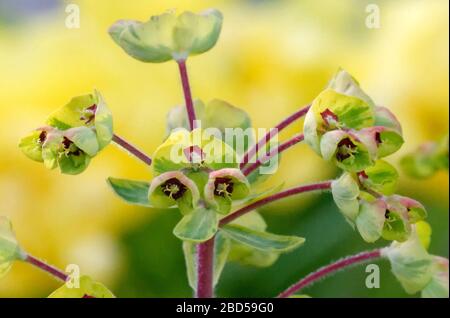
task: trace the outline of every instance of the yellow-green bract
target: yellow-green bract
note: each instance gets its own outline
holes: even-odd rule
[[[114,41],[129,55],[143,62],[159,63],[171,60],[184,60],[189,56],[203,53],[211,49],[217,41],[220,33],[223,19],[222,15],[218,10],[210,9],[197,14],[187,11],[177,16],[175,12],[167,12],[157,16],[153,16],[146,22],[142,22],[130,20],[124,20],[118,21],[110,27],[109,33]]]

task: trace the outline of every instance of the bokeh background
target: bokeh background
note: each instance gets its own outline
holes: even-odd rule
[[[115,21],[122,18],[142,20],[171,8],[195,11],[210,7],[219,8],[225,16],[222,35],[214,50],[188,61],[194,97],[206,100],[221,98],[243,108],[252,115],[254,127],[273,127],[280,119],[313,100],[340,65],[351,72],[377,103],[391,107],[403,125],[406,142],[400,153],[387,159],[396,166],[401,156],[427,140],[442,137],[448,130],[449,23],[448,0],[403,0],[391,1],[371,0],[271,1],[267,0],[179,1],[124,0],[68,1],[46,0],[0,0],[0,214],[12,218],[19,241],[29,252],[62,268],[71,263],[80,265],[81,271],[106,284],[120,297],[188,297],[192,294],[188,286],[180,242],[170,233],[180,216],[172,211],[151,210],[125,204],[110,191],[104,179],[110,176],[149,180],[151,176],[149,169],[112,145],[95,158],[86,172],[77,176],[61,175],[27,159],[17,147],[20,137],[43,123],[48,113],[67,102],[71,97],[90,92],[95,88],[101,91],[113,112],[116,132],[151,154],[165,136],[165,115],[169,108],[182,102],[182,93],[175,63],[144,64],[130,58],[108,37],[107,28]],[[312,270],[340,257],[373,247],[366,243],[347,225],[328,195],[308,195],[273,204],[262,210],[271,231],[307,237],[307,243],[297,251],[282,256],[272,268],[260,269],[227,264],[216,293],[223,297],[272,296]],[[402,175],[399,193],[420,199],[429,209],[429,221],[434,228],[430,252],[448,257],[449,226],[448,172],[441,172],[430,179],[419,182]],[[314,297],[407,297],[390,272],[386,262],[381,262],[381,289],[367,289],[364,284],[365,276],[364,267],[356,267],[317,284],[304,292]],[[279,170],[264,186],[276,185],[284,181],[287,186],[333,177],[338,173],[303,144],[285,153]],[[0,297],[45,297],[60,284],[37,269],[21,263],[14,265],[9,275],[0,281]],[[81,21],[79,30],[65,28],[65,7],[71,3],[79,4]],[[381,17],[380,29],[370,29],[365,26],[366,6],[369,2],[379,5]],[[300,122],[282,134],[284,138],[301,130]]]

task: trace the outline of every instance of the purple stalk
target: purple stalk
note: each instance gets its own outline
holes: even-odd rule
[[[196,298],[213,298],[213,270],[214,254],[214,250],[215,236],[207,241],[204,242],[197,245],[197,289]]]
[[[190,126],[190,130],[196,129],[195,128],[195,124],[196,116],[192,98],[188,75],[187,72],[186,61],[184,60],[178,60],[177,63],[179,68],[180,76],[182,83],[183,93],[184,91],[185,103],[187,112],[188,120]]]
[[[48,273],[58,279],[64,282],[68,279],[68,275],[64,272],[63,271],[40,260],[30,255],[26,255],[25,261]]]
[[[144,153],[132,145],[122,138],[114,134],[112,140],[114,142],[122,148],[124,149],[134,156],[148,165],[151,165],[152,161],[152,159]]]
[[[259,159],[254,163],[244,168],[242,171],[245,176],[247,176],[255,170],[260,166],[269,160],[273,157],[287,149],[304,140],[304,135],[302,134],[298,134],[293,137],[287,141],[283,143],[276,148],[271,150],[270,152],[266,153],[265,157],[261,159]]]
[[[255,209],[272,202],[294,195],[306,192],[321,190],[325,190],[330,189],[331,185],[331,181],[324,181],[322,182],[300,186],[285,190],[258,200],[248,205],[241,208],[225,217],[220,221],[219,226],[223,226],[234,220],[239,217]]]
[[[310,105],[307,105],[291,115],[282,121],[276,126],[273,128],[251,148],[245,153],[240,164],[241,170],[249,161],[258,151],[258,150],[263,148],[267,143],[269,141],[275,136],[282,130],[292,123],[306,114],[310,107]]]
[[[329,265],[325,266],[314,272],[308,275],[281,293],[276,297],[280,298],[285,298],[290,296],[311,284],[318,280],[319,280],[344,268],[357,264],[358,264],[374,259],[381,258],[381,249],[371,251],[363,252],[355,255],[344,258],[333,263]]]

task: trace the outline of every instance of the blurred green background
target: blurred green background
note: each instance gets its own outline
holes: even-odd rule
[[[80,265],[81,271],[108,285],[118,297],[190,297],[180,242],[170,233],[180,216],[174,211],[157,211],[126,205],[109,190],[105,180],[109,176],[150,180],[150,170],[112,145],[95,158],[87,171],[76,177],[59,174],[27,159],[16,146],[20,137],[43,122],[49,112],[66,103],[71,97],[90,92],[95,88],[101,91],[114,114],[116,132],[151,154],[165,135],[165,114],[172,106],[182,103],[183,98],[175,63],[145,64],[129,58],[111,40],[106,31],[113,22],[121,18],[142,20],[171,8],[196,11],[211,7],[221,10],[225,18],[221,37],[214,50],[188,61],[194,97],[205,99],[221,98],[243,108],[252,115],[254,127],[273,127],[280,119],[313,100],[339,66],[351,72],[378,104],[389,106],[402,123],[406,142],[401,151],[387,159],[396,166],[400,157],[428,139],[438,138],[448,131],[448,82],[449,31],[448,0],[401,0],[393,1],[335,0],[281,1],[257,0],[198,1],[104,0],[89,1],[25,0],[0,0],[0,213],[12,218],[19,241],[29,252],[62,268],[71,263]],[[227,264],[217,289],[217,295],[224,297],[272,296],[307,273],[340,257],[375,247],[365,243],[346,223],[328,195],[307,195],[270,205],[262,211],[272,232],[305,236],[307,243],[297,251],[282,256],[272,268],[259,269]],[[422,182],[402,175],[399,193],[419,199],[427,206],[433,231],[430,252],[448,257],[449,229],[448,173],[442,172]],[[407,297],[383,261],[381,265],[381,289],[366,289],[364,267],[356,267],[319,283],[303,292],[315,297]],[[287,152],[278,171],[264,186],[276,185],[284,181],[287,186],[333,177],[338,173],[303,144]],[[44,297],[59,285],[49,277],[25,264],[15,264],[9,275],[0,281],[0,297]],[[66,4],[79,4],[81,22],[79,30],[65,28]],[[371,2],[380,7],[380,29],[370,29],[365,26],[366,7]],[[284,138],[302,129],[300,122],[282,134]]]

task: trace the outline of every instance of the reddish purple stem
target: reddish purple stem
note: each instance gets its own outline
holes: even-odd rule
[[[245,176],[247,176],[263,164],[269,160],[273,157],[287,149],[304,140],[304,135],[302,134],[298,134],[293,137],[280,145],[274,149],[266,153],[265,157],[261,159],[259,159],[254,163],[244,168],[242,171]]]
[[[214,237],[206,241],[197,245],[197,289],[196,298],[213,298],[213,273],[214,251],[214,247],[215,239]]]
[[[46,263],[30,255],[26,255],[28,256],[25,259],[25,261],[48,273],[56,278],[61,280],[65,283],[68,278],[68,276],[66,273],[61,270]]]
[[[265,136],[258,141],[258,143],[248,150],[244,155],[240,165],[241,170],[249,161],[258,151],[258,150],[263,148],[267,143],[270,140],[282,130],[292,123],[306,114],[310,107],[310,105],[307,105],[291,115],[282,121],[276,126],[269,131]]]
[[[177,62],[179,69],[184,94],[187,113],[189,123],[190,127],[191,130],[195,129],[195,124],[196,116],[192,98],[188,75],[187,72],[186,61],[184,60],[179,60]]]
[[[152,161],[152,159],[144,153],[132,145],[122,138],[114,134],[112,140],[114,142],[118,145],[143,162],[148,165],[151,165]]]
[[[308,275],[281,293],[276,297],[280,298],[285,298],[290,296],[311,284],[318,280],[323,278],[344,268],[357,264],[365,262],[369,260],[374,259],[381,257],[381,250],[377,249],[372,251],[364,252],[351,256],[342,259],[336,262],[329,265],[325,266],[314,272]]]
[[[220,221],[219,226],[223,226],[234,220],[242,215],[262,206],[275,201],[294,195],[306,192],[329,189],[331,186],[331,181],[324,181],[322,182],[300,186],[285,190],[275,194],[266,197],[256,201],[248,205],[241,208],[225,217]]]

